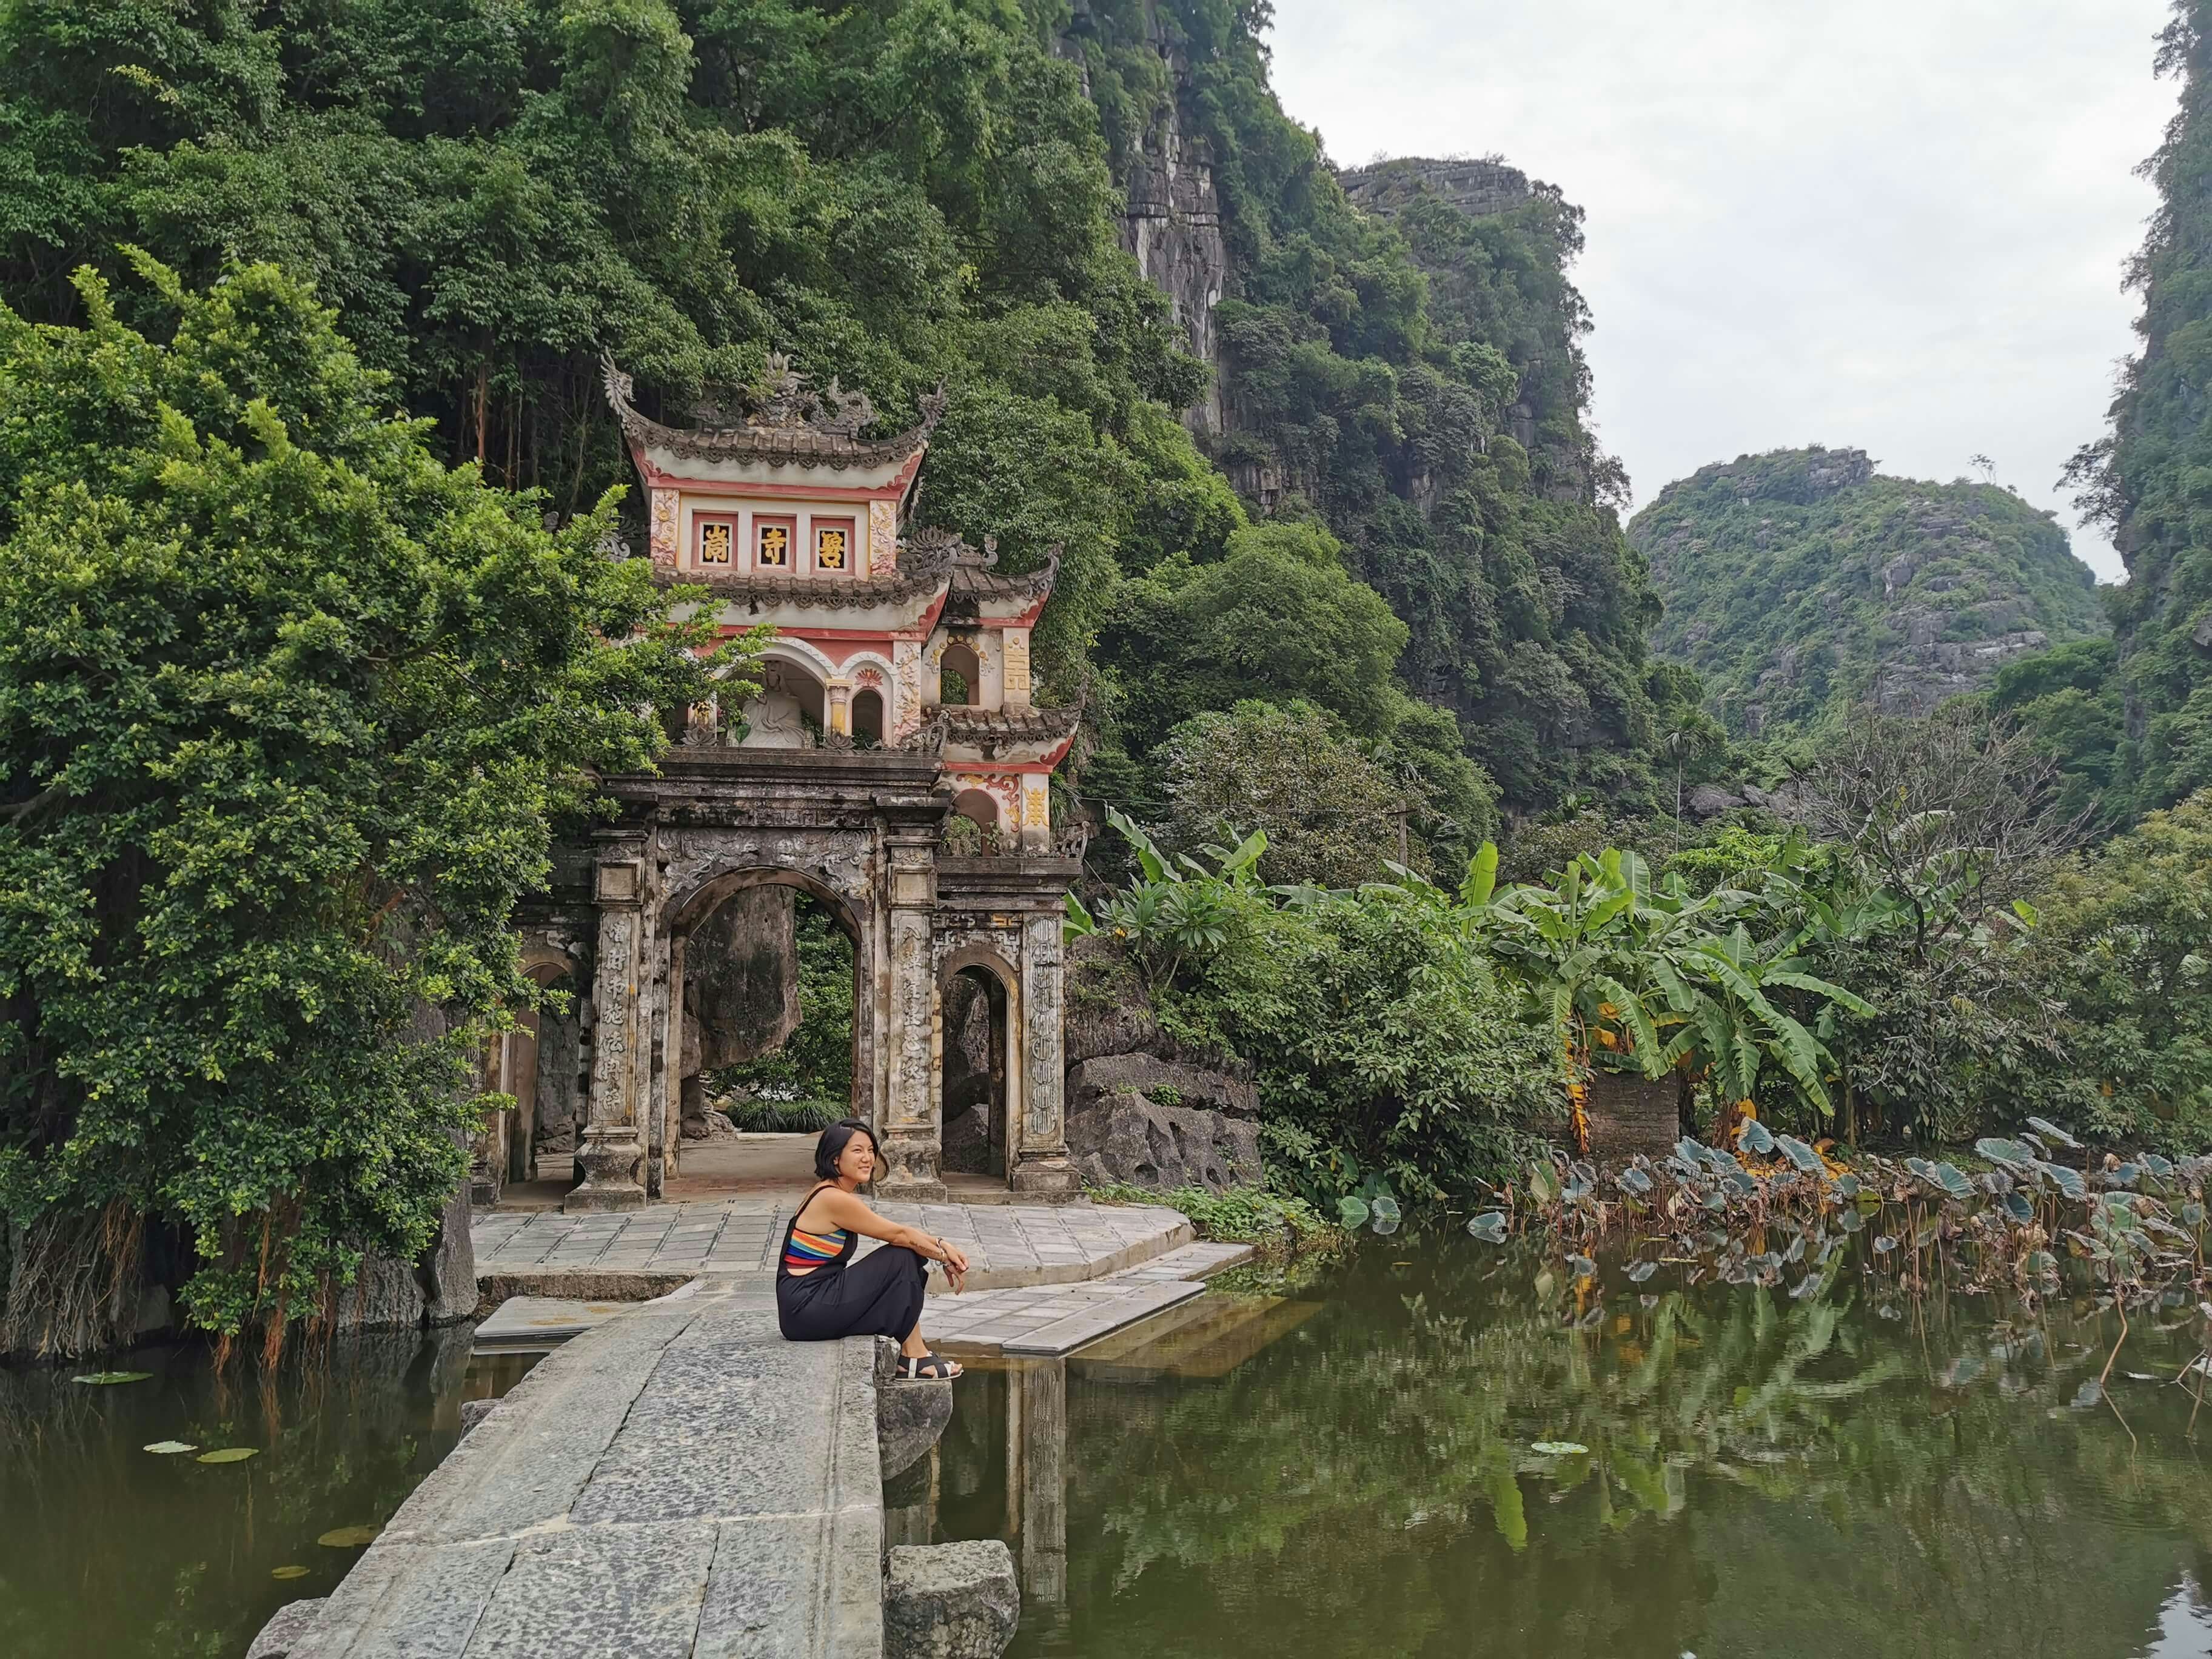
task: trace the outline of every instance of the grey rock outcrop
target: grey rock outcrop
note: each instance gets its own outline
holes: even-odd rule
[[[1068,1115],[1067,1151],[1085,1180],[1094,1185],[1125,1183],[1158,1191],[1196,1185],[1213,1190],[1258,1183],[1262,1178],[1258,1124],[1218,1112],[1159,1104],[1140,1094],[1124,1092],[1108,1096]]]
[[[773,885],[744,889],[732,895],[690,934],[684,962],[685,1030],[683,1074],[687,1077],[768,1054],[780,1048],[799,1024],[795,894],[790,887]]]
[[[448,1201],[432,1245],[419,1260],[412,1263],[374,1255],[364,1258],[354,1285],[338,1294],[335,1321],[337,1330],[387,1331],[455,1323],[473,1317],[479,1301],[471,1231],[470,1184],[464,1179]]]
[[[295,1649],[303,1650],[315,1632],[327,1598],[311,1598],[293,1602],[280,1609],[264,1626],[247,1651],[246,1659],[288,1659]]]
[[[1012,1640],[1018,1624],[1019,1593],[1011,1551],[1001,1540],[985,1540],[925,1547],[902,1546],[889,1551],[885,1583],[884,1648],[886,1659],[997,1659]]]
[[[877,1425],[882,1478],[887,1485],[919,1462],[939,1441],[951,1419],[953,1407],[952,1385],[949,1380],[899,1380],[896,1376],[899,1348],[890,1338],[878,1338],[876,1345]]]
[[[1141,1093],[1164,1105],[1183,1105],[1248,1118],[1259,1116],[1259,1093],[1254,1082],[1222,1071],[1159,1058],[1146,1052],[1099,1057],[1073,1066],[1067,1076],[1067,1096],[1071,1109],[1079,1110],[1113,1093]]]

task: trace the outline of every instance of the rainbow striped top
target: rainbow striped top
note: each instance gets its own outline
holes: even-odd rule
[[[852,1236],[845,1230],[835,1229],[825,1234],[813,1234],[792,1226],[783,1255],[783,1267],[787,1270],[804,1272],[821,1267],[842,1258]]]

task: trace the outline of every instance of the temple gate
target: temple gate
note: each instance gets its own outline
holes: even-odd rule
[[[811,392],[781,359],[771,359],[767,393],[698,408],[699,425],[672,428],[636,410],[630,380],[609,364],[606,390],[647,489],[654,580],[707,587],[723,635],[774,624],[761,690],[734,708],[717,698],[694,710],[656,774],[605,780],[619,815],[561,856],[553,891],[521,917],[527,959],[574,988],[574,1009],[527,1050],[570,1054],[584,1085],[571,1141],[577,1177],[567,1208],[607,1211],[643,1206],[680,1164],[687,1042],[684,963],[695,934],[734,893],[764,885],[798,888],[824,906],[854,946],[854,1110],[877,1127],[885,1164],[876,1189],[884,1198],[942,1198],[944,993],[963,970],[989,975],[1001,1019],[994,1161],[1012,1188],[1042,1197],[1072,1195],[1079,1184],[1064,1146],[1060,923],[1082,848],[1052,826],[1048,781],[1073,738],[1079,709],[1033,705],[1028,643],[1058,568],[1000,575],[994,551],[906,521],[942,397],[925,398],[921,424],[889,441],[860,437],[874,411],[860,394]],[[524,1132],[501,1121],[478,1144],[477,1195],[532,1173],[517,1162]],[[564,1121],[544,1079],[521,1111],[541,1127]],[[563,1150],[540,1138],[531,1163]]]

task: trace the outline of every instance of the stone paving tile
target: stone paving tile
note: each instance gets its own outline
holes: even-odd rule
[[[790,1202],[749,1196],[717,1203],[695,1200],[624,1215],[568,1217],[556,1212],[482,1215],[471,1230],[479,1271],[488,1274],[521,1271],[716,1273],[772,1268]],[[896,1204],[879,1206],[887,1218],[958,1240],[972,1261],[971,1282],[980,1293],[995,1284],[1066,1284],[1103,1276],[1188,1239],[1188,1222],[1177,1212],[1160,1206],[1088,1207]]]

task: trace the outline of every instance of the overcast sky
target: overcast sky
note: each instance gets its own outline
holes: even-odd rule
[[[1589,342],[1601,440],[1627,465],[1640,507],[1668,483],[1716,459],[1813,442],[1866,449],[1888,473],[1949,480],[1985,452],[2002,482],[2076,524],[2055,482],[2068,456],[2101,432],[2117,362],[2133,348],[2136,302],[2118,285],[2155,198],[2132,169],[2156,147],[2177,93],[2149,69],[2167,0],[1277,0],[1273,80],[1291,115],[1318,129],[1339,165],[1390,155],[1498,155],[1587,210],[1588,248],[1574,275],[1597,324]],[[2076,530],[2075,549],[2107,580],[2124,573],[2101,535]]]

